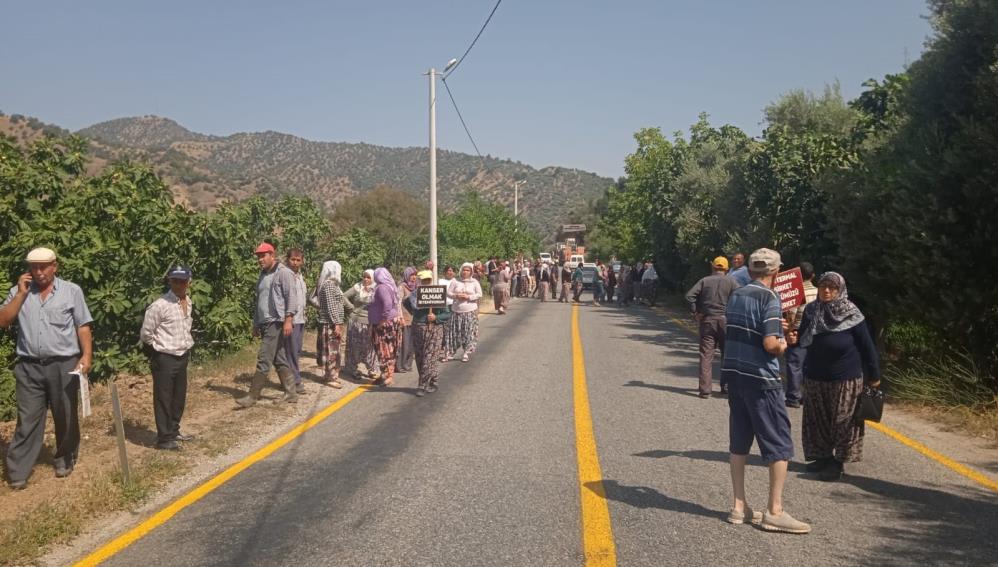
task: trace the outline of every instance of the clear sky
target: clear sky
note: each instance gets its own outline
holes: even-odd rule
[[[275,130],[323,141],[365,142],[388,146],[428,145],[428,84],[424,72],[462,54],[494,5],[494,0],[256,1],[4,0],[0,38],[0,111],[30,115],[72,130],[117,117],[153,114],[170,117],[193,131],[221,135],[247,131]],[[504,0],[474,49],[448,82],[482,153],[535,165],[575,167],[614,177],[623,174],[623,158],[634,149],[633,133],[644,126],[659,126],[667,133],[688,128],[704,110],[716,124],[730,123],[758,136],[764,107],[790,88],[817,90],[838,79],[847,98],[857,96],[864,80],[903,70],[906,58],[916,60],[931,32],[922,0]],[[438,89],[438,146],[474,153],[442,88]]]

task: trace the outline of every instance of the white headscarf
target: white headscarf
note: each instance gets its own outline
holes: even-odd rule
[[[328,279],[332,279],[338,286],[341,280],[342,266],[336,261],[325,261],[323,264],[316,288],[316,290],[320,289],[325,281]]]
[[[462,281],[469,281],[470,279],[474,279],[474,263],[466,262],[462,264],[457,276]],[[471,273],[468,279],[463,279],[462,273],[465,268],[470,268]]]
[[[369,290],[365,290],[363,283],[363,280],[355,284],[354,288],[362,300],[369,301],[373,296],[374,291],[378,284],[374,280],[374,269],[369,269],[362,272],[366,275],[370,276],[372,283]]]

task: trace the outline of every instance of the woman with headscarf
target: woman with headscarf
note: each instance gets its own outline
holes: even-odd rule
[[[841,478],[844,470],[843,463],[861,461],[865,425],[854,423],[853,414],[865,384],[874,388],[880,384],[879,358],[864,317],[856,305],[849,300],[844,278],[836,272],[827,272],[818,279],[818,299],[806,306],[799,331],[788,332],[789,344],[796,343],[807,350],[804,366],[802,436],[805,460],[812,461],[806,467],[809,472],[818,472],[820,480],[831,481]]]
[[[379,364],[377,356],[372,344],[368,315],[369,305],[373,300],[376,287],[373,270],[365,270],[361,281],[346,291],[345,298],[352,306],[352,311],[347,332],[346,361],[345,366],[348,372],[359,378],[365,376],[372,378],[379,376]],[[363,370],[360,369],[363,364]]]
[[[452,318],[449,317],[446,321],[439,322],[443,327],[444,336],[442,346],[441,362],[445,362],[453,360],[454,347],[452,346],[455,342],[453,335],[453,331]],[[455,280],[455,271],[453,266],[447,265],[444,271],[444,277],[438,279],[438,285],[443,285],[445,289],[449,288],[450,283]],[[446,302],[449,310],[452,305],[454,300],[448,296]]]
[[[448,307],[438,308],[421,308],[416,305],[416,294],[410,294],[403,302],[403,306],[412,316],[412,333],[416,367],[418,372],[418,388],[415,396],[421,397],[428,393],[434,393],[438,388],[439,364],[446,322],[451,318],[451,312]],[[433,271],[425,270],[417,275],[421,285],[431,285],[433,278]]]
[[[468,362],[470,355],[476,350],[479,329],[478,324],[478,301],[482,296],[482,290],[480,284],[474,277],[474,266],[470,263],[464,263],[461,267],[459,278],[451,282],[447,293],[454,301],[452,306],[453,318],[454,352],[459,348],[464,350],[461,362]]]
[[[381,376],[374,382],[386,387],[392,384],[398,352],[401,346],[403,327],[399,291],[391,274],[385,267],[378,267],[374,273],[374,280],[377,285],[374,292],[374,297],[369,306],[368,313],[369,322],[371,327],[371,340],[380,362]]]
[[[505,314],[509,304],[511,275],[508,262],[503,261],[493,278],[492,291],[495,311],[499,314]]]
[[[401,313],[403,322],[401,347],[398,354],[398,359],[396,365],[396,370],[402,373],[411,371],[414,359],[414,354],[411,323],[412,325],[412,315],[406,310],[402,310]],[[398,289],[400,302],[405,302],[408,297],[414,292],[419,283],[415,267],[409,266],[404,269],[401,280],[398,285]]]
[[[318,307],[318,327],[319,345],[318,356],[323,362],[323,382],[334,388],[343,388],[339,379],[340,365],[339,351],[341,342],[345,336],[345,318],[352,309],[352,305],[347,302],[339,286],[342,268],[337,261],[328,261],[323,264],[317,289]]]

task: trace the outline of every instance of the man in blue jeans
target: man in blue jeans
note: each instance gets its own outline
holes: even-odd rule
[[[732,524],[758,523],[767,531],[800,534],[810,533],[811,527],[807,524],[796,520],[783,510],[782,494],[790,460],[793,456],[793,445],[777,357],[786,351],[780,300],[772,290],[780,265],[780,255],[775,251],[763,248],[751,253],[748,269],[753,281],[732,293],[726,307],[726,347],[721,372],[729,388],[729,438],[730,466],[733,489],[733,507],[727,519]],[[745,487],[746,460],[754,440],[757,442],[763,459],[769,467],[769,497],[766,512],[756,513],[746,504]]]

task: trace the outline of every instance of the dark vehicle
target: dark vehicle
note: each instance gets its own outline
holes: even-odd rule
[[[582,277],[583,289],[591,289],[595,281],[598,269],[595,263],[584,263],[582,267]]]

